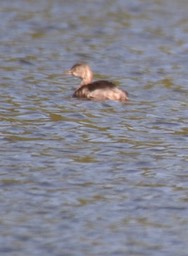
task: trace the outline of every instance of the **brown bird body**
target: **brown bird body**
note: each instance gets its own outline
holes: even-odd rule
[[[90,68],[87,64],[79,63],[80,64],[75,64],[70,70],[65,73],[70,74],[81,79],[81,83],[77,90],[74,92],[73,97],[90,99],[91,100],[108,100],[123,101],[127,101],[128,99],[128,94],[127,92],[120,89],[114,84],[111,82],[105,80],[101,80],[92,82],[93,78],[93,74]]]

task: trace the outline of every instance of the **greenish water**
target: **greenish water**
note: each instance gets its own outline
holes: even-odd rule
[[[188,1],[176,0],[97,1],[23,0],[1,0],[0,5],[0,17],[1,23],[0,64],[1,68],[0,85],[0,101],[1,105],[0,118],[0,222],[1,226],[0,243],[0,254],[12,256],[38,256],[43,254],[51,256],[103,255],[160,256],[186,256],[188,249],[188,192],[188,91],[187,55],[188,49],[188,22],[187,15]],[[89,62],[95,73],[95,78],[112,80],[129,92],[130,101],[126,104],[115,102],[95,102],[78,100],[70,97],[80,81],[63,75],[64,71],[79,61]]]

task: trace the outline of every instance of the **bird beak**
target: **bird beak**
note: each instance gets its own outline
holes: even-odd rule
[[[71,70],[67,70],[63,73],[67,75],[72,75],[72,71]]]

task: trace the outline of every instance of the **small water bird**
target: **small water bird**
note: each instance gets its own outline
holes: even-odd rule
[[[78,63],[74,65],[73,65],[71,69],[65,72],[65,73],[81,79],[81,82],[79,86],[76,90],[73,95],[73,97],[89,99],[90,100],[100,100],[98,101],[111,100],[125,102],[128,100],[128,93],[125,91],[120,89],[113,83],[109,81],[103,80],[93,81],[93,73],[91,69],[88,64],[82,63]]]

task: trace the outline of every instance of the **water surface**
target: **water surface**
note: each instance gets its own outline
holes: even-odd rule
[[[38,256],[43,254],[47,256],[120,255],[186,256],[188,249],[188,176],[187,172],[188,156],[188,91],[187,55],[188,49],[188,22],[187,15],[188,1],[176,0],[97,1],[87,2],[80,0],[61,1],[27,0],[1,0],[0,5],[1,34],[0,54],[1,58],[0,97],[1,104],[0,119],[0,186],[1,218],[0,251],[2,255],[17,256]],[[112,80],[129,92],[130,101],[126,104],[115,102],[95,102],[73,99],[71,95],[80,81],[63,75],[64,70],[69,69],[76,61],[84,61],[89,63],[95,72],[95,78]]]

